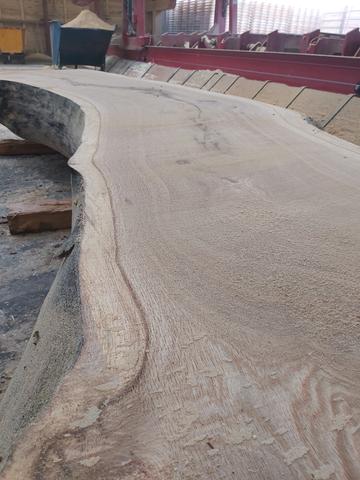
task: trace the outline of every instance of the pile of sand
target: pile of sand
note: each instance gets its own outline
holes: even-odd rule
[[[96,29],[114,31],[115,27],[107,23],[102,20],[94,13],[89,10],[82,10],[76,18],[67,23],[61,26],[64,28],[73,28]]]

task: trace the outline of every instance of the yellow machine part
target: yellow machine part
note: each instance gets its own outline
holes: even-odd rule
[[[19,28],[0,28],[0,53],[18,54],[24,52],[24,33],[23,29]]]

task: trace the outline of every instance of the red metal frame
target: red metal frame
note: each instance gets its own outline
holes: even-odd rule
[[[346,34],[345,37],[342,48],[342,55],[347,56],[355,56],[358,51],[360,47],[360,32],[359,28],[355,28]]]
[[[238,4],[238,0],[230,0],[229,7],[229,32],[232,34],[236,35],[237,33],[237,20]]]
[[[299,53],[301,50],[301,45],[303,37],[302,35],[280,33],[277,29],[267,35],[266,46],[266,51],[273,52],[288,52]]]
[[[145,25],[146,12],[145,7],[145,0],[133,0],[133,12],[127,12],[126,1],[123,0],[123,36],[124,48],[131,50],[138,50],[145,46],[150,45],[151,41],[151,35],[146,34]],[[134,29],[135,33],[129,33],[129,27],[131,24],[131,30]]]
[[[321,33],[320,29],[317,29],[313,31],[305,34],[302,37],[302,39],[300,45],[300,52],[303,53],[307,53],[307,50],[309,46],[313,39],[317,38],[320,34]]]
[[[211,70],[220,69],[225,72],[234,74],[257,80],[268,80],[283,83],[294,86],[305,86],[316,89],[346,94],[353,93],[355,84],[360,81],[360,57],[352,57],[330,56],[291,53],[254,52],[219,49],[193,49],[149,46],[146,50],[146,60],[161,65],[180,67],[187,69],[207,69]]]
[[[358,28],[354,29],[345,35],[324,33],[318,29],[303,35],[282,33],[276,30],[267,34],[261,34],[245,31],[240,34],[232,33],[230,31],[219,34],[214,34],[214,30],[218,30],[218,25],[214,25],[210,31],[201,33],[195,32],[191,35],[183,33],[172,34],[166,33],[161,35],[161,46],[185,47],[185,40],[189,37],[196,39],[196,41],[190,41],[190,48],[196,45],[196,47],[204,48],[210,47],[200,39],[204,37],[211,40],[215,39],[216,42],[211,43],[210,48],[222,48],[236,50],[250,50],[276,52],[307,53],[325,55],[360,56],[360,32]],[[236,32],[235,14],[237,6],[236,0],[230,6],[230,26]]]
[[[215,0],[214,19],[214,23],[212,27],[208,33],[213,38],[217,38],[217,45],[220,49],[225,37],[224,35],[236,34],[237,30],[237,8],[238,0]],[[226,32],[226,26],[227,8],[229,4],[229,30],[230,31]]]
[[[137,36],[141,37],[145,36],[145,0],[134,0],[133,25],[134,24],[136,31]]]
[[[242,76],[250,79],[274,81],[294,86],[305,86],[316,89],[341,93],[353,93],[356,84],[360,83],[360,57],[320,55],[310,55],[311,52],[327,53],[341,44],[343,55],[355,55],[360,43],[360,34],[357,28],[345,36],[324,34],[317,30],[301,36],[282,33],[275,31],[267,35],[253,34],[247,31],[237,36],[237,0],[216,0],[213,27],[205,34],[195,33],[190,35],[182,34],[164,34],[162,40],[171,46],[151,46],[151,36],[145,33],[145,0],[133,0],[131,13],[126,11],[126,0],[124,1],[123,30],[124,49],[121,53],[124,57],[140,60],[146,60],[157,64],[192,69],[206,69],[213,70],[220,69],[225,72]],[[248,51],[249,44],[259,44],[268,51]],[[229,32],[225,32],[228,1],[229,3]],[[283,50],[300,51],[305,53],[283,53]],[[189,46],[200,48],[182,48],[185,42],[189,42]]]
[[[165,33],[161,35],[161,45],[169,47],[183,47],[187,43],[189,48],[198,47],[201,41],[201,37],[207,33],[205,32],[196,32],[188,34],[181,32],[174,34]]]
[[[249,44],[256,44],[258,43],[263,44],[267,39],[267,34],[252,33],[251,31],[244,31],[246,32],[242,32],[239,36],[239,50],[249,50]]]
[[[214,19],[214,24],[210,31],[213,34],[219,35],[225,32],[226,22],[226,0],[216,0],[215,4]]]

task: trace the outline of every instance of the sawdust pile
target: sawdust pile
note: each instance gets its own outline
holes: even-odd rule
[[[82,10],[76,18],[67,23],[61,26],[64,28],[74,28],[95,29],[106,30],[110,31],[114,31],[115,27],[107,23],[102,20],[94,13],[89,10]]]

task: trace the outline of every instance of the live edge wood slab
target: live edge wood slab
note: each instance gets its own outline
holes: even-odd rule
[[[90,71],[23,70],[2,72],[0,86],[0,121],[25,139],[44,144],[68,156],[70,166],[81,176],[72,245],[45,302],[23,358],[1,404],[0,450],[3,479],[142,479],[336,480],[360,479],[360,367],[359,346],[360,222],[360,149],[320,131],[302,119],[299,114],[249,100]]]

